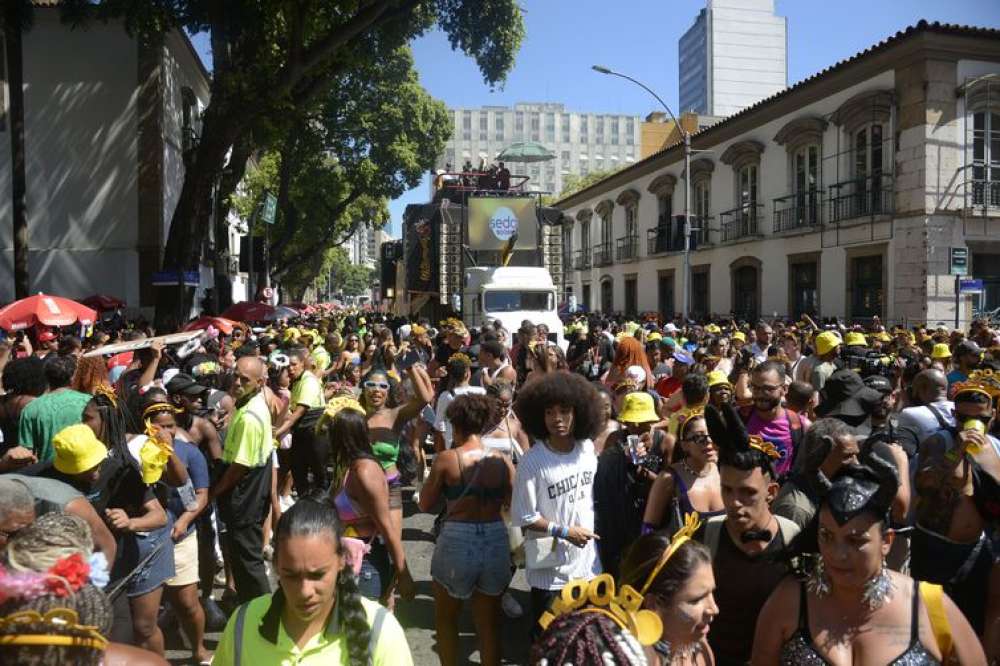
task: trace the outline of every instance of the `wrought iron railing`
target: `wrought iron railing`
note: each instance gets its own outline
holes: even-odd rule
[[[991,209],[991,214],[1000,214],[1000,180],[974,179],[966,182],[965,189],[965,209],[982,209],[986,210]]]
[[[631,235],[618,238],[616,241],[616,257],[618,262],[627,262],[637,260],[639,253],[639,248],[638,235]]]
[[[610,241],[601,243],[595,245],[593,251],[593,265],[596,267],[600,267],[609,265],[613,263],[612,245]]]
[[[760,232],[759,222],[763,215],[763,204],[746,204],[740,207],[720,213],[720,234],[721,242],[728,242],[757,236]]]
[[[828,222],[834,222],[872,216],[891,215],[894,210],[893,178],[890,173],[873,176],[834,184],[828,187]]]
[[[823,199],[821,190],[813,189],[773,199],[773,232],[777,233],[799,229],[807,229],[822,223]]]
[[[573,266],[575,270],[588,270],[591,266],[591,252],[590,248],[583,248],[585,249],[576,250],[574,254]]]

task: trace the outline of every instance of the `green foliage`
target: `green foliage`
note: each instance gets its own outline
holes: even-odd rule
[[[620,169],[611,169],[591,172],[585,176],[581,176],[576,174],[570,174],[563,177],[563,188],[558,197],[560,199],[564,198],[574,193],[582,190],[608,177]]]
[[[335,293],[342,293],[346,296],[355,296],[371,292],[374,280],[374,271],[366,266],[353,264],[349,260],[348,253],[340,247],[330,249],[328,255],[329,265],[325,273],[331,279],[331,291]]]
[[[418,82],[409,48],[399,48],[391,55],[358,71],[338,76],[328,95],[309,113],[302,115],[275,150],[265,153],[257,164],[247,171],[242,190],[231,198],[235,211],[248,221],[267,190],[279,197],[278,216],[271,230],[271,271],[286,285],[306,286],[329,268],[330,249],[344,242],[358,227],[379,228],[389,221],[387,202],[418,184],[443,149],[450,132],[448,115],[443,104],[431,98]]]

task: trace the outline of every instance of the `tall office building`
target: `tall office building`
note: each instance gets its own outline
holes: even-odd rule
[[[693,25],[679,40],[679,97],[680,111],[719,116],[730,116],[787,87],[787,19],[775,15],[774,0],[707,0],[706,8],[701,10]]]
[[[555,159],[547,162],[507,165],[512,173],[530,176],[529,189],[557,194],[562,190],[564,176],[571,174],[586,175],[592,172],[616,169],[637,161],[641,154],[641,120],[640,116],[567,112],[561,103],[517,103],[512,108],[501,106],[451,109],[452,134],[436,167],[443,170],[448,163],[457,171],[467,159],[475,166],[484,158],[488,164],[493,162],[497,154],[512,143],[522,141],[539,142],[555,154]]]

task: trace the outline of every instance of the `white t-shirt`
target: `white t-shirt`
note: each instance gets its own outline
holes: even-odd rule
[[[453,438],[452,426],[445,416],[447,409],[456,397],[467,394],[478,395],[484,395],[486,390],[482,387],[472,386],[461,386],[443,392],[438,399],[437,408],[435,418],[435,427],[438,432],[442,433],[446,449],[452,448]]]
[[[592,440],[577,441],[572,451],[565,453],[555,452],[542,442],[537,442],[527,451],[517,467],[513,490],[511,513],[513,523],[522,526],[531,524],[542,518],[565,527],[579,526],[594,531],[593,484],[597,466],[597,458]],[[578,548],[568,541],[559,539],[556,548],[562,564],[550,569],[526,569],[527,581],[531,587],[548,590],[559,589],[571,580],[579,578],[589,579],[601,572],[594,541],[590,541],[586,547]]]

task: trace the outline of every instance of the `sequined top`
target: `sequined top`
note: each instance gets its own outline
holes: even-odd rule
[[[799,623],[797,630],[782,646],[780,656],[780,665],[785,666],[830,666],[829,662],[815,650],[809,627],[807,602],[805,585],[800,585]],[[929,653],[919,640],[919,585],[914,581],[911,618],[911,637],[909,645],[905,651],[888,664],[890,666],[940,666],[940,662]]]

